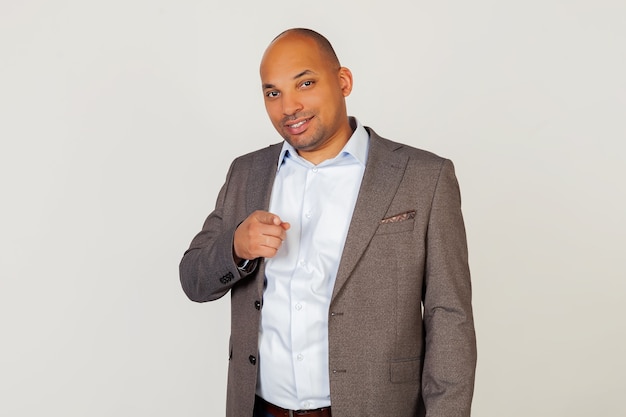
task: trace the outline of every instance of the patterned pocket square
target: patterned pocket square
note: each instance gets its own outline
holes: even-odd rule
[[[392,223],[399,222],[411,219],[414,219],[416,215],[416,211],[415,210],[411,210],[403,213],[382,219],[380,222],[382,224]]]

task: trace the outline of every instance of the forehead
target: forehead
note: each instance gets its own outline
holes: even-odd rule
[[[329,60],[321,53],[320,49],[314,40],[308,37],[293,35],[289,35],[275,40],[266,50],[260,65],[260,74],[263,82],[268,82],[286,77],[288,78],[293,77],[306,70],[310,70],[316,72],[321,72],[329,66]]]

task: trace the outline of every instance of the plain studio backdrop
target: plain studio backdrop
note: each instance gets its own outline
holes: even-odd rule
[[[352,69],[356,86],[348,100],[349,112],[382,135],[453,159],[461,187],[470,251],[479,357],[473,415],[479,417],[625,416],[626,278],[625,268],[626,212],[626,2],[620,0],[436,1],[236,1],[232,2],[172,0],[56,1],[0,1],[0,416],[220,416],[224,414],[229,323],[229,297],[207,304],[192,304],[180,290],[178,261],[213,206],[232,158],[281,140],[266,119],[257,68],[264,49],[275,35],[289,27],[312,27],[329,37],[344,65]]]

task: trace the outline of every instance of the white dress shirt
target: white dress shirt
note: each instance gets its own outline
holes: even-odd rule
[[[351,124],[356,127],[349,141],[336,157],[315,165],[300,157],[292,146],[284,142],[278,163],[277,173],[273,186],[269,211],[292,225],[276,256],[267,260],[265,270],[266,279],[259,337],[259,368],[257,394],[267,401],[287,409],[314,409],[330,405],[328,353],[328,311],[339,262],[365,168],[369,143],[368,133],[356,119],[351,118]]]

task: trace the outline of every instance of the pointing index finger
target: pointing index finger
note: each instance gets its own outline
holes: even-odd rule
[[[269,212],[262,212],[257,216],[257,220],[262,223],[270,225],[272,224],[277,226],[281,224],[282,222],[279,216]]]

